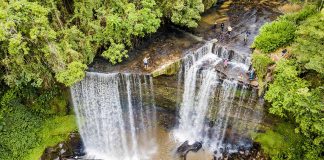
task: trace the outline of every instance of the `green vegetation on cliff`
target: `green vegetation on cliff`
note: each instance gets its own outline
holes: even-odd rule
[[[272,159],[307,159],[311,160],[324,159],[324,73],[324,67],[323,63],[324,57],[324,50],[323,46],[324,38],[324,10],[319,11],[315,6],[306,6],[301,11],[294,13],[281,16],[277,21],[265,25],[266,29],[262,29],[259,36],[255,40],[254,47],[264,53],[254,53],[252,62],[265,62],[260,65],[260,63],[256,63],[256,72],[261,80],[266,73],[268,68],[266,57],[270,58],[269,52],[275,51],[281,47],[287,47],[292,48],[287,56],[282,56],[276,60],[275,67],[273,73],[273,80],[269,85],[268,89],[265,94],[265,98],[270,104],[269,112],[282,118],[283,121],[289,122],[287,125],[293,126],[293,129],[287,129],[284,133],[282,129],[274,129],[263,134],[258,135],[257,139],[262,145],[264,150],[270,155]],[[286,143],[282,144],[274,142],[281,140]],[[265,40],[268,43],[262,44]],[[287,24],[282,26],[277,24]]]

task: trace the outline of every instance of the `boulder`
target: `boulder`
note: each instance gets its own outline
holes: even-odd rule
[[[196,142],[190,145],[188,141],[186,141],[180,145],[177,149],[177,154],[181,157],[186,157],[186,156],[190,151],[197,152],[202,148],[202,142]]]

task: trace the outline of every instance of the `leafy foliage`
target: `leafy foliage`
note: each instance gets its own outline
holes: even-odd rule
[[[260,33],[255,39],[253,46],[254,47],[261,50],[262,52],[267,53],[273,51],[278,48],[288,44],[294,39],[296,27],[295,26],[292,22],[285,20],[279,20],[277,21],[273,21],[275,22],[265,24],[260,30]]]
[[[44,52],[40,51],[47,45],[46,41],[51,41],[55,39],[56,35],[55,31],[50,26],[47,17],[48,10],[34,2],[20,1],[10,3],[6,9],[2,11],[0,22],[1,27],[0,36],[1,49],[5,56],[1,63],[5,66],[7,72],[4,78],[8,85],[12,87],[15,86],[20,86],[30,84],[36,87],[40,87],[45,80],[52,80],[52,76],[47,72],[47,66],[42,65],[41,58]]]
[[[196,27],[198,26],[197,21],[200,20],[200,12],[201,14],[204,10],[204,6],[202,2],[202,0],[176,0],[172,9],[171,21],[182,26],[187,26],[190,28]]]
[[[49,88],[54,87],[55,82],[60,82],[67,86],[69,86],[82,79],[80,72],[86,69],[85,65],[90,64],[97,53],[114,64],[128,57],[127,53],[132,46],[132,41],[137,38],[156,32],[160,25],[163,10],[164,16],[170,18],[173,23],[188,27],[196,27],[201,13],[205,9],[202,0],[179,0],[175,2],[167,0],[160,2],[158,6],[154,0],[124,1],[94,1],[88,0],[82,1],[76,0],[69,2],[61,0],[35,1],[21,0],[23,1],[5,1],[1,3],[0,19],[0,35],[1,61],[0,66],[5,68],[4,81],[11,87],[23,87],[29,85],[39,88]],[[208,6],[216,1],[205,1]],[[78,63],[79,70],[72,71]],[[164,4],[169,4],[164,10]],[[70,78],[62,78],[63,75]]]
[[[84,71],[86,67],[87,69],[86,65],[79,62],[73,62],[69,64],[68,65],[67,70],[65,70],[61,72],[57,73],[56,77],[58,81],[68,86],[70,86],[76,82],[76,81],[80,81],[84,78],[85,74]]]
[[[95,36],[98,42],[104,45],[109,45],[106,50],[101,55],[112,63],[121,62],[123,57],[127,58],[127,51],[126,46],[131,47],[132,45],[131,40],[135,37],[143,37],[144,35],[156,32],[160,24],[160,19],[159,19],[162,15],[160,11],[156,6],[155,0],[142,0],[139,6],[137,6],[133,3],[126,3],[120,2],[120,4],[117,4],[116,7],[111,9],[103,6],[104,7],[99,8],[98,17],[102,17],[99,19],[105,19],[105,27],[101,27],[98,32]],[[108,12],[103,10],[118,10],[118,12]]]
[[[74,116],[50,117],[41,117],[31,112],[24,106],[17,106],[12,108],[10,112],[7,112],[5,118],[1,123],[6,125],[0,131],[0,159],[5,160],[9,160],[14,159],[18,160],[29,159],[31,160],[38,159],[43,152],[46,147],[53,145],[59,142],[65,140],[69,132],[76,130],[76,124],[74,120],[75,118]]]
[[[321,12],[323,13],[319,13],[311,17],[304,22],[299,28],[297,32],[298,37],[293,45],[293,53],[297,55],[298,62],[299,62],[306,66],[304,67],[309,70],[314,70],[322,75],[324,75],[324,60],[323,62],[324,56],[324,31],[323,33],[324,27],[324,11]]]
[[[76,129],[75,117],[71,115],[66,116],[67,111],[63,110],[56,111],[56,107],[60,107],[66,109],[67,102],[66,95],[58,96],[57,90],[45,92],[35,99],[34,92],[37,90],[32,90],[25,88],[23,89],[9,89],[2,95],[0,103],[0,159],[6,160],[15,159],[19,160],[22,159],[27,159],[27,155],[32,154],[34,157],[29,159],[38,159],[46,146],[55,144],[65,139],[68,133]],[[54,107],[54,112],[45,107]],[[25,106],[21,103],[25,101],[29,102],[25,102],[29,106]],[[61,115],[58,117],[55,115]],[[48,103],[52,104],[49,106]]]
[[[253,54],[252,57],[253,67],[256,71],[256,73],[258,76],[258,78],[263,79],[267,72],[268,65],[269,66],[272,62],[272,61],[269,56],[268,56],[264,54]]]
[[[30,150],[29,149],[28,155],[26,155],[25,159],[30,160],[32,160],[39,159],[39,155],[40,155],[44,152],[44,148],[55,145],[59,142],[66,140],[67,136],[70,132],[75,131],[77,128],[74,115],[69,115],[67,116],[55,117],[46,119],[46,120],[43,124],[39,132],[36,133],[37,136],[39,140],[39,142],[35,147]]]
[[[300,135],[295,133],[292,125],[288,123],[280,123],[275,127],[271,130],[266,131],[266,133],[261,134],[257,134],[255,137],[255,141],[261,143],[263,150],[271,156],[271,159],[275,160],[288,159],[294,160],[299,159],[302,155],[303,151],[302,147],[296,148],[296,146],[300,146],[302,145],[304,140],[306,139]]]
[[[270,86],[268,91],[266,92],[265,99],[271,103],[270,113],[283,117],[291,118],[293,122],[299,125],[295,132],[299,133],[299,132],[309,139],[314,140],[311,144],[311,150],[306,150],[305,157],[312,159],[316,159],[320,158],[323,151],[322,149],[324,146],[324,129],[323,122],[324,113],[321,111],[324,107],[322,91],[323,93],[323,87],[313,88],[315,89],[310,88],[309,83],[306,81],[298,77],[299,73],[296,66],[293,62],[282,60],[277,65],[276,70],[275,81]],[[316,154],[312,152],[317,150]]]
[[[305,6],[302,10],[298,12],[292,13],[287,14],[280,17],[278,18],[281,20],[286,20],[292,22],[297,25],[298,25],[307,18],[311,15],[315,14],[316,12],[316,7],[312,5],[308,5],[306,6]]]
[[[39,141],[35,133],[39,132],[39,124],[41,124],[41,118],[28,111],[24,106],[17,106],[11,109],[9,113],[8,111],[1,122],[5,126],[0,132],[0,159],[8,160],[11,159],[23,159],[23,154],[28,150],[36,146]]]
[[[70,28],[56,31],[51,25],[48,18],[49,9],[42,6],[36,2],[29,2],[25,0],[21,1],[13,1],[9,3],[5,10],[0,22],[1,26],[3,26],[0,32],[2,33],[0,38],[1,48],[5,55],[5,56],[2,60],[2,64],[6,69],[6,73],[4,77],[5,82],[11,87],[21,87],[29,85],[40,88],[48,88],[53,87],[55,80],[52,73],[56,74],[61,72],[74,74],[73,72],[69,72],[70,68],[68,64],[74,61],[78,61],[80,63],[85,63],[89,62],[89,57],[93,57],[94,51],[91,49],[89,39],[80,31],[74,26]],[[74,75],[67,75],[73,77],[77,77]],[[82,71],[86,68],[82,67]]]
[[[260,34],[256,37],[252,46],[255,48],[259,49],[264,53],[268,53],[274,51],[279,48],[289,44],[293,41],[296,36],[295,33],[298,25],[308,17],[312,15],[316,12],[316,10],[315,6],[311,5],[309,5],[302,9],[301,11],[294,13],[287,14],[282,16],[277,20],[273,22],[265,24],[265,25],[261,27],[260,32]]]

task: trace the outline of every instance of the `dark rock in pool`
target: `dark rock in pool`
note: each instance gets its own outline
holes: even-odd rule
[[[196,142],[190,145],[188,141],[185,141],[184,143],[180,145],[177,149],[177,154],[181,156],[182,157],[186,157],[186,155],[187,155],[189,151],[198,152],[202,147],[202,142]]]

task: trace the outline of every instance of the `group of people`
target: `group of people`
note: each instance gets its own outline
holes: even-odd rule
[[[227,34],[230,35],[233,29],[230,25],[227,27]],[[221,31],[224,32],[225,25],[223,24],[225,23],[221,23],[220,28],[221,26]],[[214,28],[216,31],[217,27],[217,22],[215,22],[214,24]]]
[[[251,33],[247,30],[244,34],[243,40],[245,45],[247,44],[248,38]],[[233,30],[233,28],[229,25],[228,24],[227,30],[227,34],[230,35],[231,35],[231,33]],[[225,23],[221,23],[220,27],[222,32],[224,32],[225,25],[223,24]],[[215,22],[213,27],[216,31],[217,28],[217,24],[219,23]]]

